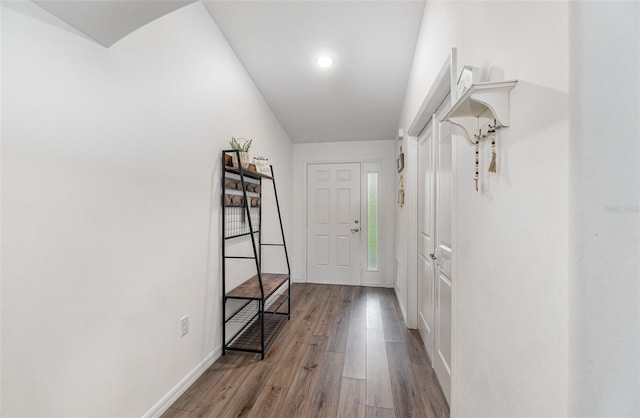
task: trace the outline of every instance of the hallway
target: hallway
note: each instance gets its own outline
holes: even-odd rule
[[[264,417],[449,417],[449,410],[417,334],[407,329],[401,321],[401,315],[392,289],[310,284],[292,284],[292,317],[268,351],[264,362],[256,355],[233,352],[219,358],[169,409],[162,417],[194,417],[198,416],[233,417],[239,416]]]
[[[219,416],[574,417],[640,417],[640,140],[640,1],[476,1],[400,0],[394,1],[10,0],[0,2],[1,72],[0,219],[0,417],[104,417]],[[288,277],[294,310],[262,362],[257,355],[221,352],[227,330],[225,297],[258,272]],[[245,169],[271,166],[278,183],[228,188],[223,152],[237,142],[244,145]],[[258,214],[260,229],[225,241],[227,210],[243,225]],[[246,207],[226,205],[227,196]]]

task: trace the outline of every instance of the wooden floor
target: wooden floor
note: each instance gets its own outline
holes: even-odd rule
[[[449,417],[449,410],[417,333],[406,329],[403,325],[399,308],[391,289],[308,284],[293,284],[292,290],[291,318],[261,362],[259,355],[230,352],[218,359],[169,409],[163,417],[333,417]]]

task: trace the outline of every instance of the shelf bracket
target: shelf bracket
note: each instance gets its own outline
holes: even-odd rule
[[[474,135],[480,127],[480,117],[487,112],[491,113],[486,118],[495,120],[495,128],[506,127],[510,126],[510,91],[517,83],[517,81],[498,82],[478,83],[471,86],[449,110],[442,120],[449,122],[463,129],[469,142],[474,145]]]
[[[479,123],[478,117],[472,116],[466,117],[459,117],[451,118],[447,121],[452,124],[459,127],[463,130],[468,141],[473,145],[475,142],[473,133],[478,131]]]
[[[485,105],[489,111],[493,114],[498,126],[501,127],[506,127],[510,126],[510,103],[509,90],[501,89],[489,89],[485,90],[477,90],[471,94],[471,100]]]

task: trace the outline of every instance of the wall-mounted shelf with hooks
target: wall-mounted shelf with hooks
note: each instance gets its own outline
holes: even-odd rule
[[[473,84],[456,102],[443,118],[443,121],[447,121],[463,128],[467,134],[468,140],[474,144],[474,135],[482,134],[479,130],[479,116],[490,110],[491,115],[487,115],[487,119],[495,119],[495,128],[508,127],[510,124],[510,102],[509,97],[510,91],[517,83],[517,81],[506,81],[502,82],[489,82]]]

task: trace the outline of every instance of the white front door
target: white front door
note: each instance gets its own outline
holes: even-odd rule
[[[436,330],[435,341],[435,356],[433,363],[435,371],[446,398],[450,403],[451,371],[452,345],[452,239],[452,144],[451,125],[447,123],[438,123],[436,143],[436,179],[435,210],[436,214],[435,243],[435,306],[436,310],[435,319]],[[439,108],[436,121],[440,121],[448,105],[448,100],[444,109]]]
[[[361,281],[361,224],[360,212],[361,192],[360,163],[334,163],[329,164],[309,164],[307,168],[307,282],[360,285]]]
[[[423,131],[418,140],[418,328],[428,355],[433,364],[435,344],[435,264],[432,257],[435,247],[435,226],[434,209],[435,187],[435,164],[434,153],[435,147],[434,126],[431,122]]]

